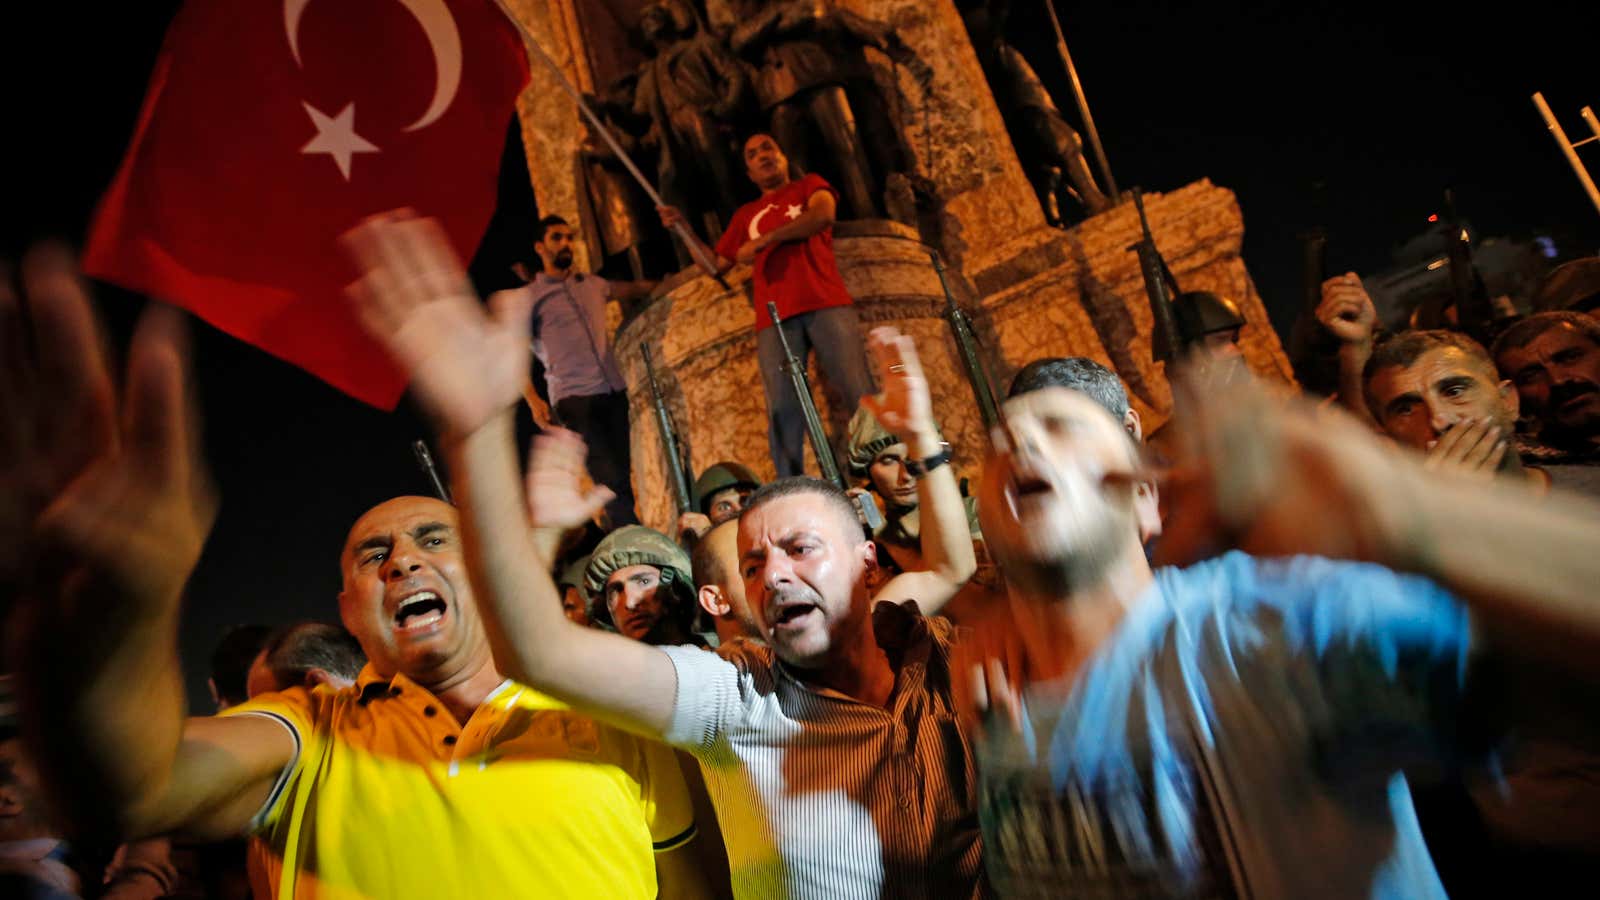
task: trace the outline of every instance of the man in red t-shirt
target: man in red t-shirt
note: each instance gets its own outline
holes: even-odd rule
[[[832,230],[838,199],[834,188],[814,173],[793,180],[788,158],[770,135],[757,133],[745,141],[744,156],[748,176],[762,191],[761,197],[739,209],[715,248],[720,269],[732,268],[735,262],[752,265],[758,357],[768,405],[770,453],[779,478],[803,473],[804,418],[799,401],[783,371],[782,347],[766,310],[768,300],[776,304],[788,342],[801,363],[814,347],[819,365],[830,385],[842,396],[846,409],[855,410],[861,397],[874,391],[865,357],[858,315],[841,277],[832,248]],[[662,207],[662,219],[669,226],[683,218],[675,208]]]

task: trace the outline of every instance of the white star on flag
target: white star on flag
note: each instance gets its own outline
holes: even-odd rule
[[[345,181],[349,181],[352,158],[355,153],[380,153],[379,148],[358,135],[353,131],[353,102],[348,104],[334,117],[330,117],[304,102],[302,103],[317,130],[317,135],[300,149],[302,154],[324,153],[331,155]]]
[[[788,219],[793,220],[797,219],[802,213],[802,207],[797,204],[792,204],[787,207],[785,214]]]

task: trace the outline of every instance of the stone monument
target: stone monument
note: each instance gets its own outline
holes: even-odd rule
[[[903,100],[890,110],[920,189],[914,225],[884,220],[845,221],[835,228],[835,252],[866,327],[890,323],[916,338],[946,438],[955,446],[958,475],[976,476],[986,439],[942,311],[945,301],[927,252],[935,248],[946,261],[953,292],[973,320],[996,391],[1002,393],[1016,369],[1038,356],[1086,356],[1106,364],[1123,378],[1149,432],[1167,420],[1172,398],[1161,365],[1151,361],[1151,320],[1136,255],[1129,248],[1139,237],[1139,221],[1126,201],[1065,230],[1050,226],[1015,152],[953,0],[817,0],[889,26],[918,64],[908,67],[868,47],[864,53],[886,96]],[[757,371],[747,269],[729,272],[730,292],[690,269],[664,281],[658,297],[644,312],[620,326],[615,340],[633,404],[633,475],[641,521],[664,530],[675,517],[638,348],[648,342],[671,413],[695,470],[721,459],[738,460],[770,478],[764,403]],[[1240,254],[1244,223],[1233,193],[1204,180],[1164,192],[1146,191],[1145,202],[1157,244],[1184,290],[1209,290],[1235,299],[1248,321],[1241,343],[1252,370],[1265,379],[1290,383],[1292,372]],[[640,3],[621,0],[510,0],[517,15],[584,90],[637,66],[642,57],[627,58],[625,34]],[[578,206],[571,162],[583,138],[577,111],[547,73],[537,67],[518,108],[540,211],[572,215]],[[814,393],[831,432],[840,442],[851,411],[833,408],[820,377],[813,372]],[[704,6],[713,29],[731,30],[733,12],[725,0],[709,0]]]

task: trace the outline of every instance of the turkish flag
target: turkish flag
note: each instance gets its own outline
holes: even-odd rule
[[[344,392],[376,406],[392,408],[405,388],[405,377],[379,347],[366,338],[342,295],[356,274],[336,240],[367,215],[405,205],[440,220],[463,258],[470,258],[495,207],[499,163],[516,96],[528,79],[527,58],[514,28],[492,0],[283,0],[282,4],[232,0],[190,0],[177,15],[166,37],[130,147],[92,223],[83,262],[88,274],[184,307],[219,328],[311,372]]]

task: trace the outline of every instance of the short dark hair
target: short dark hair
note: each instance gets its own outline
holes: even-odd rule
[[[1382,413],[1369,389],[1378,372],[1390,368],[1410,368],[1424,355],[1437,349],[1448,348],[1458,349],[1471,359],[1477,361],[1490,375],[1492,380],[1498,380],[1497,370],[1489,354],[1480,343],[1463,333],[1442,329],[1402,331],[1382,341],[1375,347],[1362,372],[1362,381],[1364,398],[1374,418],[1382,422]]]
[[[755,129],[747,132],[742,135],[739,140],[740,151],[742,156],[743,150],[748,144],[752,140],[758,137],[766,137],[770,139],[782,150],[783,146],[776,136],[769,130],[759,129]]]
[[[1536,313],[1524,318],[1509,326],[1495,338],[1491,350],[1491,356],[1497,360],[1503,352],[1524,347],[1549,330],[1563,324],[1571,325],[1575,330],[1600,347],[1600,320],[1586,313],[1567,310]]]
[[[561,216],[552,214],[542,217],[536,224],[534,232],[534,242],[538,243],[543,241],[551,228],[558,225],[570,227],[568,222]]]
[[[210,677],[220,701],[231,705],[246,702],[248,672],[271,632],[267,625],[245,624],[231,627],[217,643],[210,656]]]
[[[727,568],[723,559],[711,549],[710,535],[722,528],[737,528],[737,518],[727,520],[709,529],[695,544],[690,554],[692,577],[696,588],[712,585],[721,585],[728,577]]]
[[[1084,357],[1058,358],[1039,359],[1025,365],[1014,377],[1007,396],[1011,398],[1047,387],[1061,387],[1081,392],[1104,408],[1121,424],[1130,409],[1127,392],[1120,378],[1113,372],[1096,361]]]
[[[807,476],[792,476],[773,481],[759,487],[746,499],[740,514],[740,522],[753,511],[773,501],[786,497],[805,494],[820,495],[854,526],[860,527],[855,505],[846,493],[831,482]]]
[[[366,656],[357,639],[342,627],[320,622],[311,621],[292,624],[276,630],[265,642],[266,663],[278,688],[283,689],[303,684],[308,673],[315,668],[354,681],[366,663]]]

